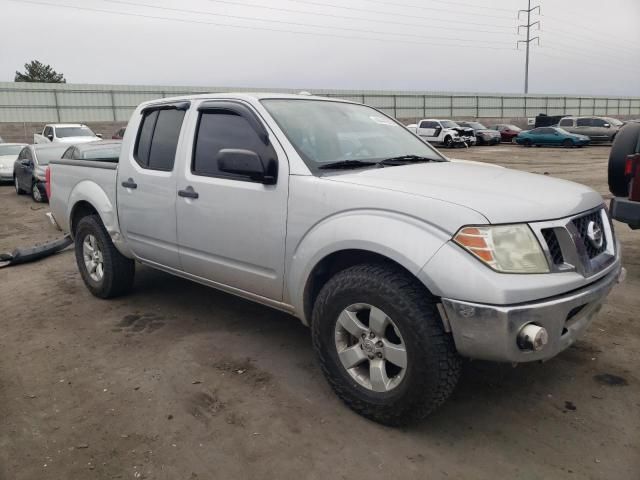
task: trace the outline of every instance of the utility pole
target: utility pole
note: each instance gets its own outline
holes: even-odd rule
[[[529,63],[530,51],[530,43],[536,40],[539,46],[539,36],[531,38],[531,27],[537,25],[539,31],[540,29],[540,21],[531,22],[531,13],[537,9],[537,13],[540,14],[540,5],[531,7],[531,0],[528,0],[528,8],[525,10],[518,10],[518,21],[522,12],[527,14],[527,21],[525,25],[518,25],[518,34],[520,34],[520,28],[526,28],[526,40],[518,40],[517,45],[518,49],[521,43],[525,43],[526,47],[525,74],[524,93],[527,94],[528,92]]]

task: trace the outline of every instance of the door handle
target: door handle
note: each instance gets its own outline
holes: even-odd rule
[[[136,189],[137,187],[137,185],[132,178],[130,178],[126,181],[124,181],[120,184],[125,188],[132,189]]]
[[[196,199],[199,198],[199,194],[190,186],[189,185],[186,189],[178,191],[178,196],[186,198]]]

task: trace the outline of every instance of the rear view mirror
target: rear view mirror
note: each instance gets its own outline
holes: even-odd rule
[[[250,150],[240,149],[223,149],[218,152],[217,159],[218,169],[222,172],[248,177],[250,180],[266,184],[276,184],[276,177],[269,175],[268,176],[261,158],[256,152]]]

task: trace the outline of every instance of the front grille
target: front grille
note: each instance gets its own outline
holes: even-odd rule
[[[578,232],[579,236],[583,243],[589,259],[592,259],[606,251],[607,247],[607,240],[603,223],[602,218],[601,210],[599,210],[580,217],[576,218],[572,222]],[[589,225],[593,222],[595,228],[599,229],[603,237],[602,245],[599,247],[593,244],[588,235]]]
[[[555,265],[561,265],[564,263],[564,259],[562,251],[556,234],[552,228],[548,228],[546,229],[542,229],[541,232],[545,241],[546,241],[550,256],[552,260]]]

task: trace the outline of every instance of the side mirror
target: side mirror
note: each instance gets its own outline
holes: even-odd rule
[[[605,123],[604,125],[603,123],[603,127],[608,128],[612,127],[611,126],[609,123]]]
[[[102,139],[103,137],[103,135],[99,133],[96,133],[95,136]]]
[[[31,161],[28,159],[22,159],[18,162],[23,166],[25,166],[27,167],[31,165]]]
[[[235,175],[246,176],[252,181],[271,185],[276,183],[276,176],[268,174],[260,156],[254,151],[242,149],[223,149],[218,152],[217,159],[218,169],[222,172],[230,173]]]
[[[50,141],[53,141],[54,136],[52,135],[54,134],[48,134],[47,137]]]

